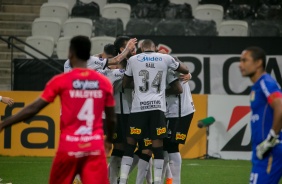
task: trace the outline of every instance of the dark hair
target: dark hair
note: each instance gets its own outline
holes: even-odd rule
[[[108,44],[104,46],[104,53],[108,55],[116,56],[117,54],[117,52],[115,46],[112,44]]]
[[[123,67],[121,68],[126,68],[127,64],[127,59],[123,59],[120,63],[120,65]]]
[[[77,58],[82,60],[87,61],[90,57],[91,43],[89,38],[85,36],[76,36],[72,38],[70,42],[70,45],[69,49],[73,52],[74,52]]]
[[[261,59],[262,61],[262,65],[264,70],[266,66],[266,55],[265,51],[261,48],[260,47],[252,46],[253,47],[249,47],[244,50],[246,51],[250,51],[251,53],[252,58],[256,61]]]
[[[138,54],[142,53],[142,51],[140,47],[136,50],[136,54]]]
[[[125,48],[126,44],[126,42],[130,40],[130,37],[126,36],[121,36],[117,37],[114,43],[115,47],[117,52],[120,53],[120,48],[123,47]]]

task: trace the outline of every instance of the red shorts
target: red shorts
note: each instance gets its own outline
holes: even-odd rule
[[[81,178],[83,184],[109,184],[108,178],[107,163],[105,153],[103,152],[99,155],[91,155],[79,157],[69,156],[67,152],[57,152],[53,162],[50,175],[49,184],[72,184],[76,174],[79,174]]]

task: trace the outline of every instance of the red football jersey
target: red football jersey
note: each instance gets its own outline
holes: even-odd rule
[[[61,105],[60,130],[60,138],[58,151],[77,152],[89,151],[100,152],[104,147],[103,134],[102,113],[105,107],[113,107],[115,103],[113,95],[113,90],[111,82],[104,76],[93,70],[89,69],[76,68],[70,72],[58,75],[51,79],[47,84],[41,96],[42,99],[48,102],[53,102],[57,95],[60,95]]]

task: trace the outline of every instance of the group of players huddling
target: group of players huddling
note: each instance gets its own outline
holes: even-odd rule
[[[113,137],[113,149],[108,167],[110,184],[114,184],[118,183],[122,184],[126,184],[130,172],[138,165],[138,171],[136,181],[137,184],[143,184],[145,177],[147,182],[156,184],[163,183],[165,179],[167,183],[180,183],[181,163],[181,157],[178,146],[185,143],[189,127],[195,110],[188,81],[191,77],[187,67],[176,58],[169,55],[163,50],[158,51],[153,41],[147,39],[142,41],[140,48],[132,48],[122,61],[118,62],[112,59],[118,56],[127,48],[129,43],[133,40],[126,36],[121,36],[116,38],[114,44],[107,44],[104,48],[104,52],[96,56],[91,56],[87,63],[88,68],[95,70],[104,75],[110,80],[114,88],[115,108],[117,123]],[[64,73],[71,70],[70,62],[67,60],[64,66]],[[154,179],[152,179],[152,164],[154,171]],[[152,153],[154,158],[152,162]]]

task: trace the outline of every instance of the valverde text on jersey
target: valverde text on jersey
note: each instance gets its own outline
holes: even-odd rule
[[[48,128],[40,127],[31,127],[23,129],[20,134],[20,140],[19,140],[22,146],[29,149],[36,149],[49,148],[54,149],[55,147],[55,125],[54,121],[51,117],[44,115],[37,115],[33,117],[23,122],[23,123],[30,124],[35,121],[46,122],[48,126]],[[12,128],[10,127],[6,127],[3,132],[4,132],[4,149],[10,149],[12,146]],[[12,115],[12,111],[16,108],[21,108],[25,106],[25,103],[21,102],[16,102],[12,107],[8,106],[6,106],[4,116],[1,116],[1,119],[4,119]],[[29,135],[36,133],[44,134],[48,137],[46,141],[38,142],[31,142],[29,139]],[[13,139],[15,139],[14,136]]]
[[[146,54],[141,54],[137,55],[137,60],[141,62],[151,62],[158,61],[162,61],[162,57],[151,57]]]

